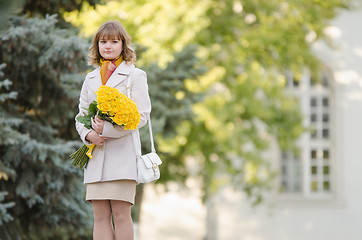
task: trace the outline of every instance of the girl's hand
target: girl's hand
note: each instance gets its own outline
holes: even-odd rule
[[[96,145],[102,146],[103,145],[104,145],[105,140],[109,138],[105,137],[103,137],[99,136],[99,134],[93,130],[94,131],[89,132],[86,136],[86,140]]]
[[[91,120],[92,124],[92,128],[96,133],[101,134],[102,134],[104,126],[104,120],[101,119],[96,115],[94,119],[92,117]]]

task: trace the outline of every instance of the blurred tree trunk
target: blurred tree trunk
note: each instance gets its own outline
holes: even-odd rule
[[[136,192],[135,205],[132,207],[136,210],[134,210],[133,221],[138,222],[138,224],[141,220],[141,215],[142,205],[144,190],[144,184],[139,184],[138,186],[137,184]]]
[[[218,215],[217,206],[213,197],[207,199],[205,204],[206,206],[206,239],[204,240],[218,240]]]

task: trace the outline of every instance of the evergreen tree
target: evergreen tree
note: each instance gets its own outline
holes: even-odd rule
[[[14,206],[16,204],[13,202],[3,202],[5,198],[8,193],[7,191],[0,191],[0,226],[5,223],[14,219],[13,218],[8,212],[8,209]],[[2,71],[2,70],[5,66],[5,64],[1,64],[0,67],[0,91],[3,87],[7,91],[11,85],[11,82],[7,79],[3,79],[4,75]],[[3,163],[0,160],[0,180],[3,179],[6,181],[8,180],[8,173],[12,173],[11,169],[5,167]],[[0,103],[4,102],[9,99],[12,99],[16,97],[16,92],[14,91],[12,92],[8,92],[0,93]],[[4,127],[3,120],[2,116],[1,118],[0,116],[0,126]]]
[[[3,65],[3,78],[0,91],[0,126],[2,130],[0,139],[0,239],[81,239],[89,235],[86,229],[91,229],[90,207],[84,202],[84,187],[82,183],[82,173],[66,161],[69,154],[79,146],[79,141],[71,141],[76,135],[74,128],[74,117],[77,107],[80,86],[83,79],[75,74],[84,72],[86,64],[87,42],[69,34],[66,30],[55,28],[56,16],[48,16],[44,19],[19,17],[13,18],[9,29],[0,35],[0,61]]]

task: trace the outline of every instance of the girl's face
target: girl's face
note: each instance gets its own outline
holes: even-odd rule
[[[98,43],[100,55],[105,59],[111,60],[115,59],[121,55],[123,46],[122,45],[122,41],[117,39],[100,39]]]

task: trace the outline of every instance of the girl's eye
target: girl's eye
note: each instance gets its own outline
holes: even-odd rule
[[[112,42],[115,44],[119,42],[120,41],[116,40]]]
[[[99,42],[103,44],[107,42],[105,40],[101,40],[101,41]]]

